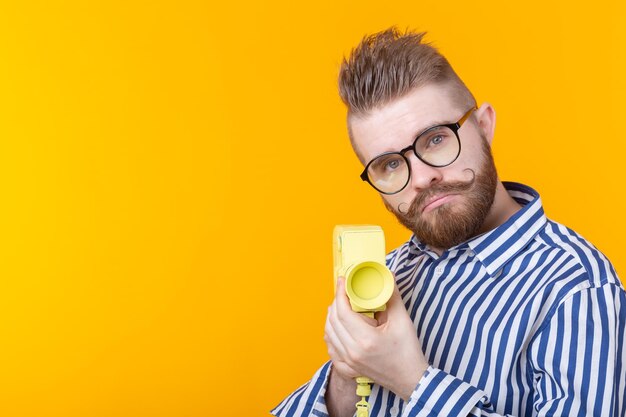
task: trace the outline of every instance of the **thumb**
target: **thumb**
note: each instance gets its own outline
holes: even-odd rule
[[[387,309],[389,310],[389,314],[392,314],[397,311],[402,311],[406,312],[406,308],[403,301],[396,283],[394,287],[391,297],[387,303]]]
[[[401,296],[398,289],[397,284],[394,284],[394,288],[391,296],[387,302],[385,310],[377,313],[377,318],[379,325],[386,323],[390,316],[396,316],[400,314],[407,314],[407,311]]]

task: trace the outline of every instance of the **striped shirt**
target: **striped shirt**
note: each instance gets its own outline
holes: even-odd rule
[[[385,388],[374,384],[369,399],[371,417],[398,416],[625,416],[626,372],[626,293],[609,260],[586,240],[571,230],[546,218],[538,192],[522,184],[504,183],[509,193],[523,208],[498,228],[453,247],[439,256],[413,237],[407,242],[387,255],[387,265],[395,274],[400,293],[413,322],[426,357],[431,365],[406,402]],[[332,363],[328,362],[319,369],[312,379],[283,400],[271,413],[277,416],[328,416],[324,396]]]

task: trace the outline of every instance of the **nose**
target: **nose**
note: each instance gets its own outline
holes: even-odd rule
[[[442,173],[440,168],[433,167],[423,162],[413,154],[407,155],[410,165],[410,177],[411,175],[409,186],[415,190],[420,191],[440,182],[442,179]]]

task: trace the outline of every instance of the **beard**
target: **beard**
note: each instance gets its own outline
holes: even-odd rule
[[[401,224],[413,232],[421,242],[431,247],[441,249],[448,249],[461,243],[477,235],[483,225],[493,203],[498,179],[493,157],[489,145],[483,139],[483,162],[478,173],[468,168],[473,177],[468,181],[459,181],[436,184],[424,190],[417,195],[406,212],[400,211],[400,206],[396,209],[390,205],[383,199],[386,208],[394,214]],[[423,214],[424,204],[436,194],[458,194],[466,200],[454,205],[447,203],[439,206]]]

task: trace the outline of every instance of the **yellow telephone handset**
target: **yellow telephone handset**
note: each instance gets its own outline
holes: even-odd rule
[[[353,311],[361,313],[373,318],[376,311],[384,311],[394,289],[394,278],[392,273],[385,265],[385,245],[384,234],[381,227],[372,225],[338,225],[334,227],[333,238],[333,258],[335,291],[338,277],[342,275],[345,279],[345,289]],[[366,377],[357,377],[357,394],[362,399],[356,404],[357,410],[357,417],[367,417],[369,407],[365,398],[371,394],[371,385],[374,381]]]

